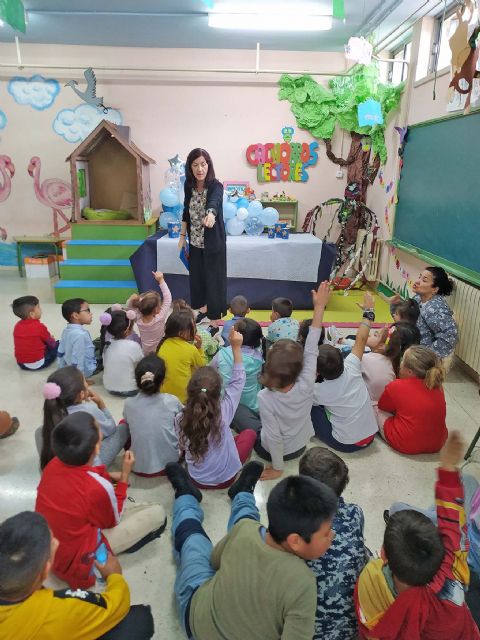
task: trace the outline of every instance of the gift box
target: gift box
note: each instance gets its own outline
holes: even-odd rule
[[[38,255],[30,257],[25,257],[24,261],[25,267],[25,273],[27,278],[50,278],[56,276],[57,261],[55,255]]]
[[[169,238],[180,238],[181,223],[179,222],[168,222],[168,234]]]

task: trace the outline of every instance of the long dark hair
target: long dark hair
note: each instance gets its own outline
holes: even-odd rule
[[[68,415],[67,408],[75,403],[79,395],[85,388],[85,381],[83,373],[76,366],[67,366],[52,373],[47,379],[47,383],[54,383],[60,387],[60,392],[59,396],[53,399],[45,399],[43,412],[42,441],[42,446],[40,456],[40,466],[42,471],[48,463],[54,456],[51,441],[52,432],[59,422]]]
[[[188,307],[172,312],[166,321],[164,338],[159,342],[158,349],[167,339],[171,338],[180,337],[181,332],[188,335],[187,341],[194,341],[196,330],[194,318],[192,310]]]
[[[246,346],[255,349],[261,346],[262,357],[264,361],[266,357],[266,340],[263,334],[262,328],[258,322],[249,318],[242,318],[236,322],[234,326],[235,330],[242,334],[243,338],[242,346]]]
[[[105,349],[105,348],[110,342],[106,340],[107,332],[111,334],[115,340],[121,339],[127,330],[131,328],[133,324],[133,321],[127,317],[127,312],[123,310],[112,310],[110,307],[105,313],[111,315],[111,321],[109,325],[102,324],[100,332],[100,348],[102,355]]]
[[[438,288],[438,295],[448,296],[452,293],[454,284],[452,279],[448,275],[444,269],[440,267],[430,266],[425,268],[432,274],[433,280],[433,286]]]
[[[165,377],[166,369],[164,360],[153,353],[151,353],[138,362],[135,368],[135,375],[137,386],[145,395],[153,395],[159,392],[161,384],[163,383]]]
[[[416,325],[404,321],[400,321],[393,324],[391,328],[393,331],[385,345],[384,355],[390,359],[396,376],[398,377],[401,359],[406,349],[415,344],[419,344],[421,339],[420,332]]]
[[[213,367],[205,366],[197,369],[193,374],[187,387],[187,400],[180,421],[181,432],[179,438],[181,447],[188,450],[195,462],[201,461],[209,449],[209,442],[218,443],[221,439],[221,414],[220,397],[222,384],[220,375]]]
[[[193,162],[200,157],[204,157],[204,158],[208,165],[208,169],[205,181],[205,187],[215,180],[215,173],[211,157],[207,151],[201,148],[195,148],[189,152],[185,165],[185,185],[191,189],[196,186],[196,181],[191,168]]]

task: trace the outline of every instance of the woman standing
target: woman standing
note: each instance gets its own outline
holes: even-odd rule
[[[208,316],[213,326],[227,312],[226,280],[226,237],[223,218],[223,186],[215,177],[214,168],[210,155],[204,149],[196,148],[191,151],[187,158],[185,170],[185,196],[181,235],[179,241],[179,249],[185,247],[187,233],[189,238],[189,260],[190,300],[192,308],[198,309],[197,323]]]

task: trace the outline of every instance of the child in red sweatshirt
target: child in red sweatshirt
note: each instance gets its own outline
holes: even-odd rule
[[[20,368],[27,370],[38,370],[48,367],[57,357],[58,342],[50,333],[47,328],[40,320],[42,313],[38,298],[34,296],[24,296],[14,300],[12,304],[13,313],[21,320],[15,325],[13,334],[14,340],[15,357]]]

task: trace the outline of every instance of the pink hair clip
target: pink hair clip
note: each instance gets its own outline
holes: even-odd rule
[[[112,317],[110,313],[106,312],[104,312],[99,316],[99,320],[102,326],[108,326],[110,325],[112,321]]]
[[[130,309],[126,311],[126,313],[127,319],[131,320],[135,320],[136,316],[136,314],[134,310],[132,309]]]
[[[46,382],[43,388],[43,395],[46,400],[50,400],[57,399],[61,394],[61,387],[56,383],[50,382]]]
[[[111,305],[111,310],[114,311],[121,311],[122,309],[122,305],[118,303],[113,303],[115,304]]]

